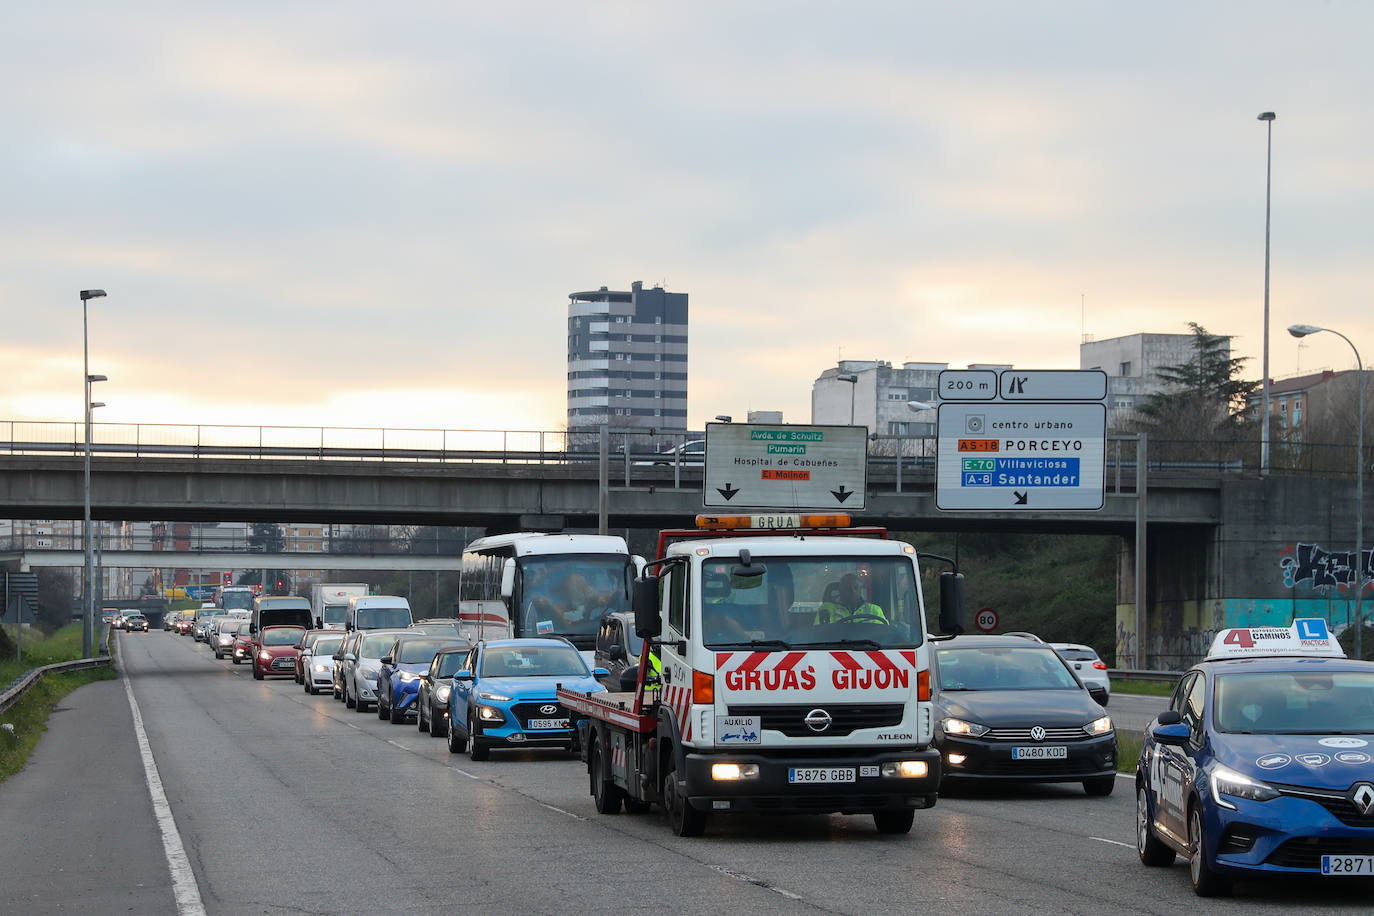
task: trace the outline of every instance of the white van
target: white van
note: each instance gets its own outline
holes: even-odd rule
[[[406,598],[397,596],[376,595],[372,596],[353,596],[349,598],[345,626],[347,631],[391,628],[407,628],[413,626],[413,619],[410,607]]]

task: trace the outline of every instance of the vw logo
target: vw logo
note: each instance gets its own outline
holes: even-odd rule
[[[553,704],[546,704],[539,707],[540,714],[547,716],[554,715],[558,710],[558,706]]]
[[[1360,783],[1353,787],[1349,797],[1362,816],[1368,816],[1374,813],[1374,786],[1369,783]]]
[[[1044,740],[1046,736],[1046,732],[1044,728],[1040,726],[1035,726],[1030,729],[1030,736],[1033,740],[1038,742]]]
[[[803,720],[806,725],[813,731],[818,733],[826,731],[832,723],[832,718],[826,710],[818,708],[807,713]]]

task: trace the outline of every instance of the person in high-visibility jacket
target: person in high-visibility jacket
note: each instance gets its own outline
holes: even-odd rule
[[[890,623],[881,607],[865,599],[857,576],[851,573],[842,577],[835,591],[828,587],[815,620],[816,625],[828,624],[842,620],[858,623],[885,624]]]
[[[648,654],[648,663],[649,667],[645,677],[645,682],[646,686],[656,686],[661,683],[662,666],[656,648],[651,648]]]

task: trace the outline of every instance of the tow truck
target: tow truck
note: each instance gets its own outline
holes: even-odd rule
[[[940,756],[932,746],[929,644],[918,560],[927,557],[878,528],[852,528],[846,515],[698,516],[697,528],[660,531],[656,556],[633,586],[635,632],[645,640],[634,692],[589,694],[561,688],[557,697],[578,722],[580,748],[596,810],[604,815],[645,811],[654,803],[663,808],[676,836],[701,836],[710,817],[721,815],[820,813],[870,814],[880,834],[906,834],[917,810],[935,805],[940,777]],[[940,577],[940,630],[959,633],[963,581],[956,568]],[[662,674],[651,680],[650,652],[657,654]]]

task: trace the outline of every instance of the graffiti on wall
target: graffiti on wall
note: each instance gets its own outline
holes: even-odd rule
[[[1291,588],[1310,579],[1311,588],[1322,590],[1334,588],[1345,589],[1352,587],[1355,581],[1355,556],[1353,551],[1343,552],[1329,551],[1316,544],[1298,543],[1281,549],[1279,563],[1283,576],[1285,587]],[[1371,575],[1371,561],[1374,557],[1374,549],[1364,551],[1364,569],[1366,578]]]

